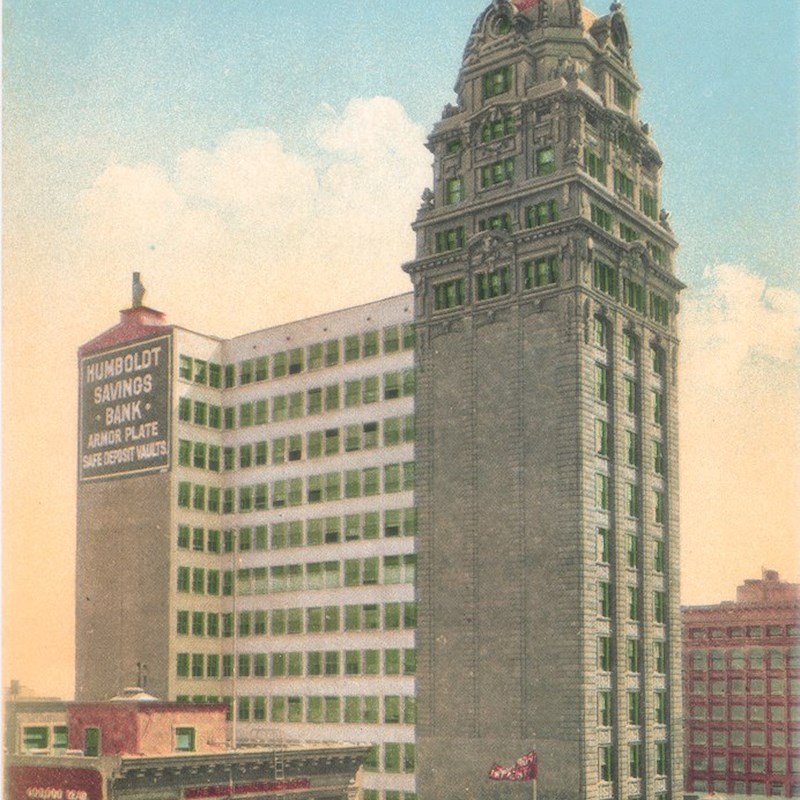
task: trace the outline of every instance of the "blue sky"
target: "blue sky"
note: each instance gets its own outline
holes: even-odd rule
[[[224,337],[411,289],[399,265],[414,255],[411,221],[431,175],[424,137],[450,100],[470,26],[489,0],[333,0],[4,0],[3,478],[4,672],[43,692],[69,696],[72,687],[77,347],[117,322],[117,311],[129,303],[130,273],[141,270],[149,303],[183,326]],[[800,581],[800,513],[794,477],[800,470],[800,280],[798,272],[800,201],[800,5],[792,0],[629,0],[626,9],[642,91],[641,116],[651,124],[665,163],[663,201],[681,245],[677,273],[688,284],[679,318],[683,345],[680,390],[682,597],[688,604],[733,598],[736,585],[768,566]]]
[[[323,103],[340,110],[350,98],[386,95],[397,99],[412,119],[428,130],[451,93],[465,40],[483,0],[411,1],[400,3],[341,0],[330,3],[290,0],[79,2],[72,0],[8,0],[5,4],[6,101],[15,117],[7,137],[13,148],[18,122],[33,146],[57,155],[69,175],[36,181],[52,200],[53,182],[69,190],[91,183],[109,160],[157,162],[168,169],[176,154],[189,147],[212,147],[230,129],[268,126],[303,153],[314,147],[305,137],[305,123]],[[633,36],[635,64],[644,90],[642,114],[652,125],[666,161],[664,198],[683,246],[682,271],[687,280],[700,280],[704,263],[721,260],[746,263],[777,285],[800,286],[794,259],[799,241],[800,153],[798,149],[800,5],[786,0],[764,0],[756,4],[742,0],[632,0],[626,7]]]

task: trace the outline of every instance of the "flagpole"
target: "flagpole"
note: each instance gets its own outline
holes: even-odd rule
[[[537,785],[538,781],[535,777],[532,782],[532,800],[537,800]]]

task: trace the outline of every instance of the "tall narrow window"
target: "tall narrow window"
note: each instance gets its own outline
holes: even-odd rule
[[[596,364],[595,373],[596,399],[601,402],[608,403],[609,397],[608,366],[600,364]]]
[[[556,168],[554,147],[550,146],[536,150],[536,174],[540,176],[548,175],[554,172]]]
[[[611,690],[600,690],[598,697],[598,708],[599,724],[604,727],[610,727],[613,723],[613,696]]]
[[[84,730],[84,755],[90,757],[99,757],[101,750],[101,733],[99,728],[93,727],[89,727]]]
[[[602,745],[599,749],[599,766],[600,780],[607,782],[613,781],[613,745]]]
[[[609,480],[608,476],[601,473],[596,473],[596,506],[601,510],[609,510],[610,506],[609,484]]]
[[[597,454],[603,457],[608,457],[609,453],[609,425],[606,420],[596,419],[596,450]]]
[[[598,585],[598,613],[600,617],[607,618],[611,617],[612,601],[612,588],[610,583],[601,580]]]
[[[617,294],[617,272],[614,268],[602,261],[595,261],[594,268],[594,286],[602,292],[615,298]]]
[[[464,186],[463,177],[459,176],[459,177],[448,179],[446,183],[446,204],[451,205],[460,203],[464,198]]]

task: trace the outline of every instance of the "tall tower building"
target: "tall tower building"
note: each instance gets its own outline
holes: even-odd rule
[[[575,0],[495,0],[475,22],[456,83],[457,103],[446,107],[427,143],[434,156],[433,189],[426,192],[416,221],[417,257],[404,267],[414,282],[417,359],[418,665],[417,790],[422,799],[528,796],[530,787],[491,784],[486,777],[493,762],[508,763],[535,749],[540,763],[539,791],[544,797],[665,799],[682,793],[677,441],[676,318],[681,283],[674,275],[675,240],[659,201],[661,160],[647,125],[638,119],[639,92],[625,17],[618,2],[599,18]]]
[[[489,768],[537,750],[542,800],[668,800],[682,792],[678,569],[676,317],[681,282],[674,276],[675,241],[659,202],[661,160],[646,125],[637,120],[638,94],[625,18],[618,4],[599,18],[573,0],[495,0],[474,24],[456,87],[458,96],[430,135],[435,177],[416,219],[417,257],[406,266],[415,292],[227,339],[189,332],[144,305],[139,279],[120,323],[81,348],[77,571],[77,700],[104,700],[137,680],[165,700],[229,703],[231,738],[243,743],[272,739],[370,742],[362,800],[433,800],[528,796],[530,786],[490,783]]]

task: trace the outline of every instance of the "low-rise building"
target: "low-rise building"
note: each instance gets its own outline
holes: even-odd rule
[[[105,703],[64,703],[61,709],[44,709],[38,714],[26,708],[15,722],[16,738],[9,741],[5,796],[13,800],[126,800],[147,796],[148,800],[195,800],[200,798],[235,797],[250,800],[287,796],[301,800],[353,800],[360,795],[359,769],[369,746],[334,743],[287,743],[276,739],[265,728],[261,739],[232,749],[227,741],[226,704],[182,704],[161,701],[140,691],[130,691]],[[12,704],[8,716],[17,716]]]
[[[737,601],[683,608],[685,740],[686,746],[686,790],[692,793],[784,797],[800,797],[800,585],[780,581],[777,571],[764,570],[761,579],[748,580],[737,589]]]

